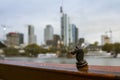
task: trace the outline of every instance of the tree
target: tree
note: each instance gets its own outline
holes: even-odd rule
[[[117,57],[118,53],[120,53],[120,43],[115,43],[113,44],[105,44],[102,48],[102,50],[109,52],[112,52],[110,53],[114,56],[112,57]]]
[[[36,44],[29,44],[31,45],[27,45],[25,48],[25,51],[31,56],[37,56],[38,54],[39,52],[40,54],[40,46]]]
[[[56,53],[55,52],[57,51],[57,47],[51,46],[48,48],[48,52]]]
[[[18,49],[11,47],[7,48],[4,48],[4,54],[7,56],[18,56],[19,54]]]
[[[113,50],[117,53],[120,53],[120,43],[115,43],[113,46]]]
[[[99,42],[95,41],[93,45],[96,46],[98,46]]]
[[[102,46],[102,50],[105,51],[109,52],[113,50],[113,44],[106,44]]]
[[[47,53],[48,51],[48,49],[46,49],[40,46],[40,53]]]

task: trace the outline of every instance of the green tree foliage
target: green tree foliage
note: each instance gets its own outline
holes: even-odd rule
[[[4,54],[7,56],[15,56],[19,55],[18,49],[11,47],[7,48],[4,48]]]
[[[25,48],[26,53],[28,53],[28,55],[33,56],[37,56],[38,54],[39,52],[40,54],[40,46],[36,44],[29,44],[31,45],[27,45]]]
[[[102,50],[105,51],[109,52],[113,50],[113,44],[106,44],[102,46]]]
[[[120,43],[115,43],[113,44],[106,44],[102,46],[102,50],[104,51],[111,52],[109,51],[114,51],[116,53],[120,53]]]
[[[93,45],[96,46],[98,46],[99,42],[95,41]]]
[[[46,49],[40,46],[40,53],[47,53],[48,51],[48,49]]]
[[[120,53],[120,43],[115,43],[113,46],[113,50],[117,53]]]
[[[48,48],[48,52],[53,53],[55,53],[57,51],[57,47],[51,46]]]

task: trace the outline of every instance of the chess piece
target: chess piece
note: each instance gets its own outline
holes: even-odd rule
[[[75,49],[75,50],[70,53],[74,55],[76,54],[76,58],[77,62],[76,61],[76,66],[78,70],[84,70],[82,69],[87,70],[88,68],[88,63],[87,63],[85,59],[84,61],[84,50],[83,49],[78,47],[77,45]]]

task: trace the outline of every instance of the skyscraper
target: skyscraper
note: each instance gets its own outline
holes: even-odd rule
[[[51,25],[47,25],[45,29],[44,30],[44,39],[46,44],[48,41],[51,41],[49,42],[53,41],[53,27]]]
[[[24,43],[24,38],[22,33],[11,32],[7,34],[7,43],[5,43],[9,46],[21,46],[19,45]]]
[[[61,19],[61,38],[65,46],[69,46],[70,40],[71,42],[70,37],[71,28],[70,25],[70,19],[66,13],[64,13],[62,7],[60,7]]]
[[[69,42],[73,44],[71,45],[76,45],[78,41],[78,29],[75,24],[71,24],[71,28],[70,35],[71,33],[70,38],[71,41]]]
[[[31,44],[36,43],[36,35],[34,33],[34,27],[32,25],[28,25],[28,44]]]

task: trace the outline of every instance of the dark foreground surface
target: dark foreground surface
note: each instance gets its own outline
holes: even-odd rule
[[[0,79],[5,80],[57,80],[55,79],[62,80],[80,80],[78,79],[83,80],[107,80],[105,79],[112,80],[120,80],[120,66],[98,66],[90,65],[89,64],[88,69],[84,70],[80,70],[80,72],[77,68],[76,70],[76,65],[74,64],[64,64],[48,63],[43,63],[27,62],[10,61],[5,60],[1,60],[0,63]]]

